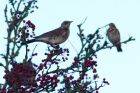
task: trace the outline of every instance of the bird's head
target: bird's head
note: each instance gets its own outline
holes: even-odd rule
[[[109,23],[109,27],[115,27],[116,28],[115,24],[113,23]]]
[[[63,23],[62,21],[61,27],[65,29],[67,29],[71,26],[69,25],[74,21],[64,21]]]

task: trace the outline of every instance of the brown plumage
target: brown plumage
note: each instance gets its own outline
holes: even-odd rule
[[[56,45],[60,44],[64,42],[68,39],[70,32],[70,28],[69,30],[70,26],[70,24],[74,21],[66,21],[62,22],[62,23],[60,27],[53,30],[45,33],[39,36],[33,37],[35,38],[27,41],[26,40],[26,44],[28,44],[34,42],[42,42],[52,45]]]
[[[114,23],[110,23],[109,26],[108,30],[107,31],[107,36],[110,42],[115,46],[116,46],[118,52],[122,52],[122,50],[120,40],[120,33],[118,29],[116,27]]]

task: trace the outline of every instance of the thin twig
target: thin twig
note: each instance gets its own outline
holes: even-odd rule
[[[76,52],[78,55],[78,51],[77,50],[71,42],[72,41],[68,40],[70,44]]]
[[[35,50],[37,46],[37,43],[34,48],[30,57],[30,61],[33,57],[33,55]]]

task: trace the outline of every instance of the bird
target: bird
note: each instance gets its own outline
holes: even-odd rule
[[[106,34],[110,42],[116,47],[118,52],[122,52],[121,44],[120,39],[120,33],[118,29],[116,27],[114,23],[110,23],[108,24],[109,26],[108,30],[107,28],[107,33]]]
[[[74,21],[63,21],[61,24],[61,26],[55,29],[42,34],[38,36],[34,37],[34,39],[29,40],[21,44],[23,44],[23,45],[35,42],[41,42],[49,44],[53,46],[58,45],[66,41],[68,38],[70,34],[70,24]]]

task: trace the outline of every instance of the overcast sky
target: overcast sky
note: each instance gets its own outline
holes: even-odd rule
[[[49,31],[55,28],[60,26],[61,22],[65,20],[70,20],[74,21],[71,26],[71,33],[68,41],[61,45],[63,47],[69,47],[72,54],[76,54],[75,49],[71,46],[70,41],[76,49],[78,51],[80,44],[77,37],[78,30],[76,25],[80,23],[87,17],[88,17],[87,21],[86,22],[83,26],[84,29],[86,34],[93,33],[97,28],[107,24],[111,22],[114,22],[119,30],[121,34],[121,41],[128,39],[129,36],[132,36],[136,38],[136,41],[129,42],[128,44],[123,44],[122,47],[123,51],[122,53],[118,53],[115,48],[104,50],[98,53],[98,58],[95,60],[98,60],[98,72],[101,79],[105,77],[110,83],[110,86],[107,86],[101,89],[100,93],[140,93],[139,87],[140,81],[140,64],[139,60],[140,56],[140,38],[139,33],[140,35],[140,28],[139,30],[140,24],[140,0],[39,0],[38,4],[39,8],[40,9],[36,10],[34,14],[30,15],[26,20],[30,19],[36,26],[36,35],[39,35],[47,31]],[[1,30],[0,39],[0,52],[1,54],[3,50],[4,52],[5,42],[3,38],[4,36],[5,38],[6,25],[4,22],[4,14],[3,10],[5,6],[6,0],[0,0],[1,7],[0,12],[0,26],[1,24],[0,32]],[[37,50],[42,51],[46,50],[44,49],[41,47],[46,45],[40,43],[38,46]],[[2,77],[1,75],[0,80]],[[102,33],[105,34],[105,32]],[[31,44],[34,45],[36,44]]]

